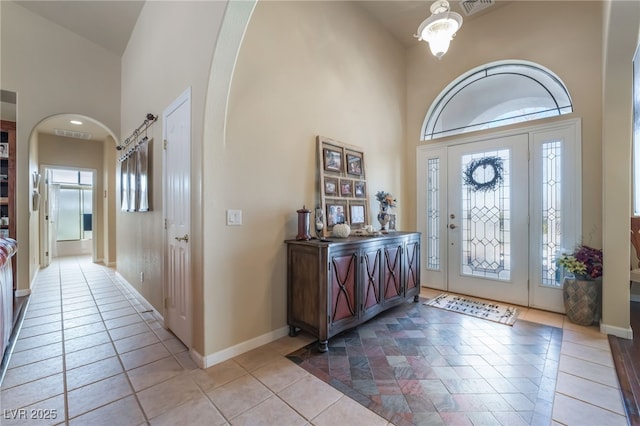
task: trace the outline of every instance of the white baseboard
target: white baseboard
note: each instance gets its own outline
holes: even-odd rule
[[[631,327],[625,328],[610,325],[600,322],[600,329],[601,333],[614,335],[615,336],[626,339],[633,340],[633,331]]]
[[[281,328],[246,341],[223,350],[203,357],[199,354],[197,354],[198,359],[194,359],[200,368],[207,368],[264,345],[288,335],[289,327],[286,326]],[[192,350],[192,356],[196,352]]]

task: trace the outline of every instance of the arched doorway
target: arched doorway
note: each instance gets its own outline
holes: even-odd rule
[[[39,238],[39,263],[41,267],[47,266],[55,255],[91,255],[93,261],[115,265],[115,150],[116,138],[113,132],[95,119],[77,114],[60,114],[44,119],[36,125],[31,134],[32,144],[37,147],[36,161],[38,165],[38,172],[33,172],[32,189],[34,194],[31,207],[33,212],[31,228]],[[61,224],[65,227],[59,230]]]

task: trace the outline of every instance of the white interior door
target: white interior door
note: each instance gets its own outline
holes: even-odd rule
[[[453,146],[448,149],[448,250],[449,268],[448,273],[449,291],[527,306],[528,304],[528,136],[524,134]]]
[[[166,224],[166,274],[167,290],[165,302],[165,317],[166,325],[187,347],[191,347],[192,331],[190,240],[190,179],[191,163],[190,159],[191,147],[191,92],[189,88],[165,110],[163,115],[164,157],[165,178],[164,183],[164,205]]]

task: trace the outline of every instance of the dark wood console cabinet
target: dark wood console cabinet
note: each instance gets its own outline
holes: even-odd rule
[[[287,320],[292,337],[300,329],[319,337],[319,351],[324,352],[328,350],[328,339],[341,332],[365,322],[384,310],[404,302],[408,298],[412,296],[417,303],[420,290],[420,233],[396,232],[376,237],[353,237],[323,241],[315,239],[307,241],[287,240]]]

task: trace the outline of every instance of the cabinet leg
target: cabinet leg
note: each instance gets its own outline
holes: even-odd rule
[[[288,332],[289,337],[294,337],[298,335],[298,331],[297,331],[296,327],[292,326],[289,326],[289,334]]]
[[[415,295],[413,301],[414,302],[416,303],[419,302],[419,295]]]
[[[318,351],[322,353],[327,352],[328,350],[328,340],[322,340],[324,341],[319,341],[318,346]]]

